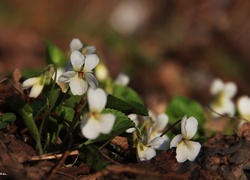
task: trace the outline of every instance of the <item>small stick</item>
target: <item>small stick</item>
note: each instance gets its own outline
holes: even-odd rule
[[[60,158],[64,155],[62,153],[58,154],[53,154],[49,153],[51,154],[47,154],[40,156],[34,156],[28,161],[46,160]],[[79,151],[77,150],[75,150],[71,152],[67,155],[70,156],[79,155]]]

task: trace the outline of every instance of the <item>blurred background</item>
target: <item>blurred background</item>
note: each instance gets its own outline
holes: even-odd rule
[[[177,95],[184,95],[195,99],[205,104],[210,100],[209,87],[212,80],[217,77],[227,81],[235,81],[239,88],[238,95],[246,94],[250,95],[249,89],[250,75],[249,77],[250,57],[249,45],[250,41],[250,1],[246,0],[239,1],[235,0],[158,0],[154,1],[148,0],[76,0],[72,1],[60,0],[47,0],[39,1],[27,0],[23,1],[15,0],[0,0],[0,79],[8,76],[15,67],[22,71],[34,68],[40,68],[44,66],[46,57],[44,40],[48,38],[65,52],[69,52],[69,44],[72,38],[79,38],[86,44],[96,46],[98,55],[107,65],[113,78],[117,77],[120,72],[124,72],[130,76],[130,84],[144,99],[147,105],[151,108],[160,111],[165,108],[167,100]]]

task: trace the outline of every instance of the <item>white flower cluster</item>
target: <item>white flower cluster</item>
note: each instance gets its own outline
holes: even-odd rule
[[[73,39],[70,44],[70,48],[72,52],[70,58],[70,64],[72,65],[73,69],[69,67],[65,69],[70,69],[64,73],[60,76],[58,81],[62,83],[69,83],[70,88],[73,95],[81,95],[85,94],[88,88],[88,84],[91,88],[97,88],[98,84],[98,83],[94,75],[92,70],[96,67],[99,62],[99,58],[96,54],[92,54],[95,50],[95,48],[90,48],[90,51],[87,47],[83,54],[79,51],[83,49],[83,45],[79,39]]]
[[[96,139],[101,134],[109,134],[112,130],[116,118],[114,114],[110,113],[102,113],[107,103],[107,96],[104,90],[98,87],[98,82],[93,73],[93,69],[99,64],[99,59],[97,55],[92,53],[96,52],[94,46],[84,46],[79,39],[73,39],[70,44],[70,48],[71,52],[70,59],[66,66],[66,72],[62,73],[59,78],[58,81],[62,83],[68,83],[72,94],[81,96],[86,94],[89,112],[83,116],[80,126],[83,136],[89,139]],[[141,126],[135,114],[128,115],[135,124],[136,125],[125,132],[129,133],[133,133],[134,146],[137,150],[137,156],[140,161],[149,160],[155,156],[157,150],[166,150],[173,147],[176,147],[176,157],[178,162],[183,162],[187,160],[193,161],[199,153],[201,147],[200,143],[189,140],[196,134],[198,126],[197,120],[193,117],[188,118],[184,116],[181,122],[181,133],[173,138],[171,142],[166,134],[162,134],[166,128],[169,120],[167,115],[163,113],[156,116],[150,112],[148,117],[144,117]],[[216,99],[211,106],[220,113],[232,114],[234,110],[234,105],[231,99],[236,94],[236,87],[232,82],[224,85],[222,81],[216,80],[211,89],[212,94],[216,95]],[[29,96],[35,98],[39,96],[45,84],[49,84],[55,73],[48,66],[41,76],[28,79],[23,82],[23,88],[26,89],[32,87]],[[242,107],[239,112],[245,117],[250,119],[250,115],[247,110],[246,105],[250,105],[250,98],[243,97],[239,101],[239,107]],[[124,74],[120,74],[114,82],[115,85],[126,86],[129,82],[129,77]],[[109,74],[106,70],[102,70],[100,76]]]
[[[145,131],[141,137],[137,137],[137,133],[134,128],[135,141],[137,150],[138,159],[141,161],[149,160],[156,156],[156,150],[166,150],[170,148],[176,147],[176,157],[177,161],[181,163],[187,160],[194,161],[200,152],[201,144],[198,142],[191,141],[190,139],[192,139],[196,133],[198,128],[198,121],[193,117],[188,118],[184,116],[181,122],[181,134],[176,135],[171,142],[166,134],[162,135],[163,131],[168,123],[168,116],[163,113],[155,117],[151,112],[150,115],[153,124],[150,124],[149,129]],[[133,120],[137,126],[139,121],[133,116]],[[132,128],[128,131],[131,132]]]
[[[244,95],[238,98],[235,106],[233,99],[236,94],[237,90],[237,85],[233,82],[229,82],[225,83],[221,80],[217,78],[212,82],[210,91],[213,96],[215,97],[213,102],[210,104],[211,108],[217,113],[212,113],[213,117],[218,117],[221,115],[228,115],[232,116],[235,115],[236,110],[242,120],[240,123],[240,127],[244,122],[250,122],[250,98],[248,95]]]
[[[97,55],[92,53],[96,52],[94,46],[84,46],[79,39],[73,39],[70,44],[70,48],[71,52],[70,60],[66,66],[66,72],[62,73],[59,78],[58,81],[62,83],[68,83],[71,91],[73,95],[84,95],[87,91],[87,97],[89,108],[89,114],[84,116],[83,120],[81,124],[81,129],[82,133],[86,138],[91,139],[96,139],[101,133],[105,134],[109,134],[113,127],[115,120],[115,116],[110,113],[102,114],[102,110],[103,110],[106,104],[107,100],[107,96],[105,92],[100,88],[96,88],[98,87],[98,83],[92,71],[97,65],[99,63],[99,59]],[[42,90],[45,84],[49,84],[50,80],[53,76],[54,72],[51,72],[50,69],[44,71],[44,72],[41,76],[28,79],[23,82],[23,88],[26,89],[32,87],[29,96],[34,98],[38,97]]]
[[[225,83],[221,80],[220,79],[216,79],[212,82],[210,91],[213,96],[214,96],[214,101],[210,104],[211,108],[217,113],[213,113],[211,114],[215,117],[219,117],[219,115],[224,115],[226,114],[232,116],[230,115],[234,115],[235,111],[235,106],[233,100],[232,100],[234,96],[235,96],[237,91],[237,87],[235,83],[233,82],[229,82]]]
[[[146,127],[142,136],[141,137],[137,137],[137,133],[135,130],[134,133],[135,137],[134,137],[136,144],[138,159],[141,161],[149,160],[155,156],[156,154],[156,150],[167,150],[169,147],[169,139],[167,135],[163,135],[161,138],[161,135],[168,123],[168,117],[167,115],[163,113],[159,115],[156,117],[151,113],[150,112],[150,117],[146,117],[145,122],[148,126],[148,128]]]

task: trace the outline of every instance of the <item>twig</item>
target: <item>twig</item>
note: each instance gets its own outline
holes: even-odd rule
[[[165,179],[172,179],[179,180],[188,179],[188,178],[187,174],[183,174],[171,173],[164,174],[156,172],[150,172],[140,169],[134,167],[126,166],[119,166],[115,165],[113,166],[108,166],[107,169],[106,169],[102,171],[98,171],[97,173],[80,178],[80,180],[98,179],[104,176],[107,176],[113,173],[113,174],[126,173],[132,173],[136,175],[142,175],[146,177],[158,178]]]
[[[74,180],[76,180],[78,179],[73,176],[66,173],[61,172],[57,172],[57,174],[59,174],[65,176]]]
[[[107,160],[116,165],[122,165],[120,163],[114,160],[108,156],[106,154],[102,153],[102,156]]]
[[[62,153],[58,154],[53,154],[49,153],[51,154],[47,154],[40,156],[34,156],[28,161],[46,160],[51,159],[61,158],[63,155]],[[77,150],[75,150],[71,152],[67,155],[70,156],[79,155],[79,151]]]
[[[49,174],[48,179],[52,179],[52,178],[58,171],[63,165],[68,156],[69,156],[70,152],[69,150],[66,150],[58,163],[53,167],[52,168],[48,173]]]

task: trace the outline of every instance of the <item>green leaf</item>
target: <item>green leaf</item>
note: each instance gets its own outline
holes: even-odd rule
[[[59,101],[63,101],[62,102],[63,105],[68,107],[75,108],[78,103],[79,103],[82,98],[82,96],[77,95],[73,95],[70,90],[68,93],[62,93],[62,96],[59,97]]]
[[[169,117],[170,122],[173,123],[181,119],[186,115],[189,117],[192,116],[196,118],[199,123],[200,123],[204,122],[205,118],[205,115],[203,107],[197,102],[193,100],[189,99],[185,97],[177,96],[171,100],[166,111],[166,112]]]
[[[133,127],[135,126],[134,122],[127,116],[121,112],[116,110],[110,109],[104,109],[102,113],[111,113],[115,115],[116,119],[115,118],[115,123],[112,130],[109,134],[102,134],[96,139],[91,142],[91,143],[95,142],[99,142],[103,141],[110,140],[126,131],[128,128]]]
[[[36,142],[37,148],[38,148],[40,152],[39,151],[40,155],[42,153],[42,149],[40,141],[40,137],[39,132],[33,118],[33,110],[30,105],[27,104],[21,100],[17,98],[13,97],[7,97],[6,100],[7,104],[12,108],[18,112],[22,118],[23,121],[30,133]]]
[[[59,89],[54,89],[54,90],[49,92],[49,97],[48,95],[49,103],[49,111],[51,111],[54,107],[57,101],[57,100],[59,97],[61,93],[60,94],[61,90]]]
[[[49,106],[47,110],[49,112],[53,109],[62,93],[61,94],[61,89],[59,85],[57,84],[52,84],[55,82],[53,81],[54,82],[49,85],[45,86],[43,92],[44,92],[44,96],[48,99],[48,106]],[[52,89],[53,86],[53,91]]]
[[[33,115],[34,119],[44,111],[46,107],[46,100],[44,99],[40,99],[42,100],[38,100],[31,103],[30,106],[32,107],[33,111]]]
[[[71,120],[69,121],[73,120],[75,112],[75,110],[69,107],[64,106],[62,105],[58,105],[60,106],[56,107],[55,112],[56,113],[62,117],[67,120]]]
[[[4,113],[1,117],[1,121],[8,123],[14,122],[16,119],[16,115],[13,113]]]
[[[92,145],[88,145],[88,146],[83,145],[79,150],[80,154],[79,156],[81,160],[83,160],[89,166],[90,166],[92,171],[98,171],[104,169],[108,164],[104,159],[101,153],[98,149],[98,148]]]
[[[3,121],[0,121],[0,129],[3,129],[7,127],[8,123]]]
[[[140,97],[139,96],[136,91],[135,91],[131,88],[127,86],[115,85],[113,91],[113,95],[117,97],[125,99],[129,99],[142,103],[142,101]]]
[[[0,129],[2,129],[6,128],[8,124],[14,122],[16,119],[16,115],[13,113],[4,113],[0,118]]]
[[[148,112],[145,106],[142,104],[138,102],[128,99],[121,99],[112,95],[109,94],[107,98],[107,101],[106,108],[114,109],[122,112],[127,115],[132,114],[136,114],[146,116],[148,116]]]
[[[54,64],[58,67],[62,67],[66,65],[67,59],[63,52],[50,41],[47,38],[46,40],[46,48],[48,56],[48,64]]]

